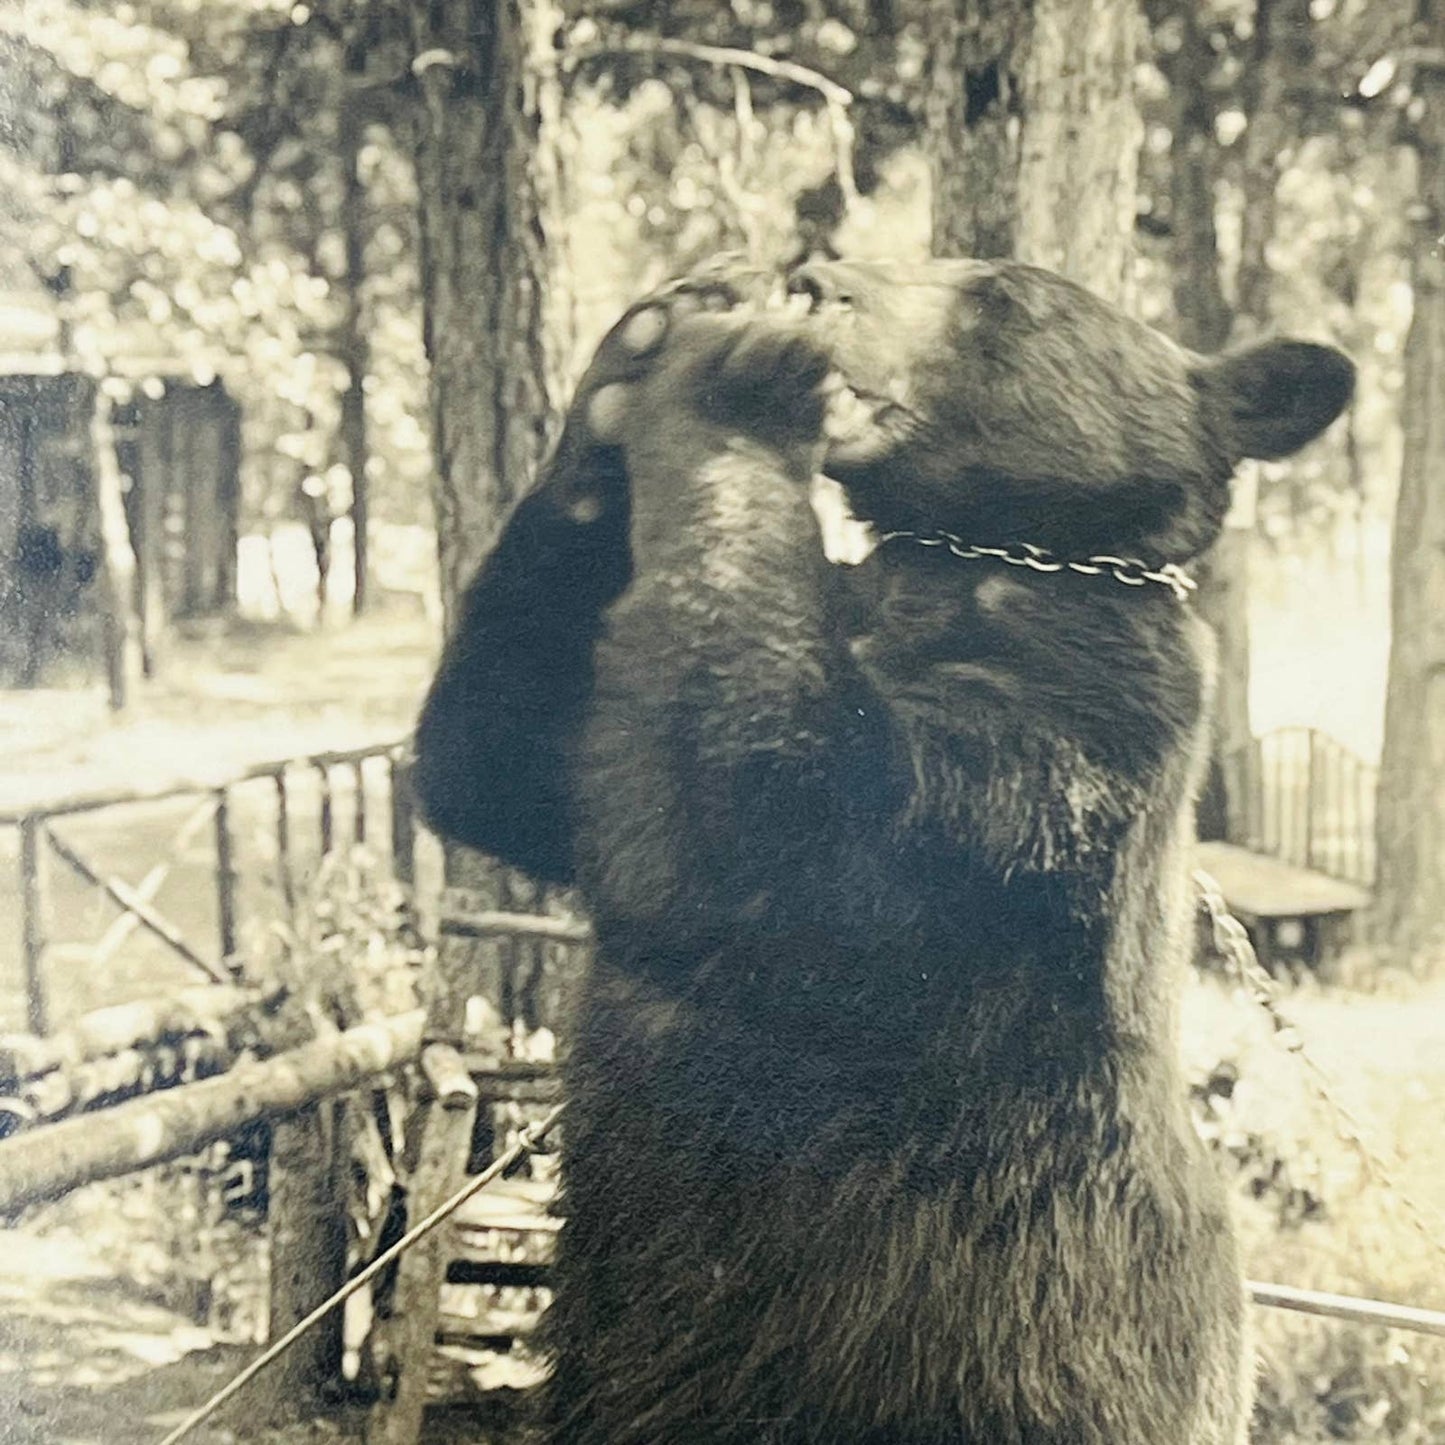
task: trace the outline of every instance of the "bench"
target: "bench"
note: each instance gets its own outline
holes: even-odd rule
[[[1315,970],[1335,957],[1348,939],[1353,916],[1367,908],[1372,896],[1365,888],[1228,843],[1204,842],[1197,844],[1197,865],[1215,879],[1229,908],[1247,928],[1262,966],[1272,968],[1277,961],[1296,960]]]

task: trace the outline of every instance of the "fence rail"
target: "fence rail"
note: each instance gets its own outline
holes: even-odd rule
[[[278,891],[285,910],[294,908],[297,897],[300,816],[295,791],[306,778],[316,790],[314,852],[324,857],[338,845],[335,775],[349,778],[351,799],[350,838],[364,844],[370,832],[371,784],[384,775],[393,869],[404,879],[410,876],[415,846],[415,824],[404,779],[404,744],[390,742],[354,749],[316,753],[253,765],[220,785],[199,782],[99,791],[0,811],[0,828],[16,829],[21,968],[27,1028],[40,1037],[55,1027],[46,960],[53,947],[53,864],[57,863],[88,889],[108,899],[120,915],[93,948],[94,958],[108,962],[132,934],[145,934],[213,983],[231,983],[241,970],[238,955],[242,910],[240,899],[236,816],[242,790],[269,780],[273,791],[270,826]],[[169,853],[135,884],[98,861],[62,828],[111,810],[175,802],[192,796],[202,801],[169,842]],[[177,853],[188,847],[208,820],[211,828],[211,890],[215,936],[204,940],[169,919],[156,901]]]

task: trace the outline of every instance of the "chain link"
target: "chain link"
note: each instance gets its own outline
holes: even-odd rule
[[[1445,1254],[1445,1236],[1440,1231],[1445,1225],[1433,1211],[1427,1213],[1401,1185],[1393,1167],[1369,1143],[1359,1119],[1336,1097],[1331,1076],[1308,1052],[1299,1029],[1280,1008],[1278,983],[1260,963],[1245,926],[1231,913],[1218,882],[1205,870],[1197,869],[1192,873],[1200,910],[1209,920],[1212,947],[1232,976],[1270,1020],[1276,1042],[1299,1061],[1314,1094],[1332,1116],[1337,1137],[1362,1161],[1367,1178],[1375,1180],[1397,1199],[1410,1225],[1433,1249]]]
[[[1089,576],[1105,575],[1124,585],[1137,587],[1152,583],[1167,587],[1179,601],[1187,601],[1197,587],[1196,581],[1181,567],[1172,563],[1152,569],[1140,560],[1105,554],[1079,559],[1065,559],[1037,545],[1023,542],[997,547],[968,543],[953,534],[941,531],[933,532],[892,531],[880,535],[880,544],[898,540],[908,540],[925,547],[943,547],[959,560],[993,560],[1043,573],[1054,573],[1066,570]]]

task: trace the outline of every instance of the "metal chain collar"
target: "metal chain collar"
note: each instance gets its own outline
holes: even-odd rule
[[[1173,562],[1154,569],[1139,560],[1103,554],[1079,560],[1061,558],[1046,549],[1031,543],[1015,543],[1000,547],[968,543],[953,534],[941,531],[927,532],[894,531],[881,534],[880,544],[896,540],[908,540],[925,547],[945,547],[954,556],[962,560],[994,560],[1044,573],[1067,571],[1089,576],[1106,575],[1124,585],[1137,587],[1152,583],[1167,587],[1180,602],[1186,601],[1197,588],[1196,581],[1182,568]]]

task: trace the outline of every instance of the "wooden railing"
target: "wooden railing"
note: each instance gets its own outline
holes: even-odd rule
[[[1231,797],[1241,799],[1244,805],[1232,826],[1231,843],[1368,888],[1375,879],[1375,801],[1377,770],[1331,736],[1313,728],[1293,727],[1276,730],[1257,738],[1231,757]]]
[[[414,855],[415,827],[404,781],[401,743],[385,743],[258,764],[219,785],[187,783],[75,795],[0,813],[0,828],[16,828],[21,961],[27,1026],[32,1034],[44,1035],[54,1027],[46,967],[53,916],[50,871],[55,862],[114,905],[120,915],[94,945],[90,964],[105,963],[138,931],[160,941],[169,952],[214,983],[231,983],[239,976],[238,939],[240,913],[234,815],[238,791],[269,781],[274,795],[270,813],[276,878],[284,908],[294,908],[297,897],[298,819],[294,795],[301,777],[311,777],[315,792],[310,851],[325,857],[340,843],[335,787],[338,774],[350,779],[349,837],[364,844],[372,825],[371,787],[385,779],[392,865],[402,878],[409,877]],[[203,828],[210,827],[215,937],[203,940],[168,919],[155,900],[171,869],[171,858],[157,858],[143,878],[134,883],[98,862],[61,830],[65,824],[103,812],[177,800],[194,796],[200,805],[187,816],[171,840],[171,855],[191,845]]]

